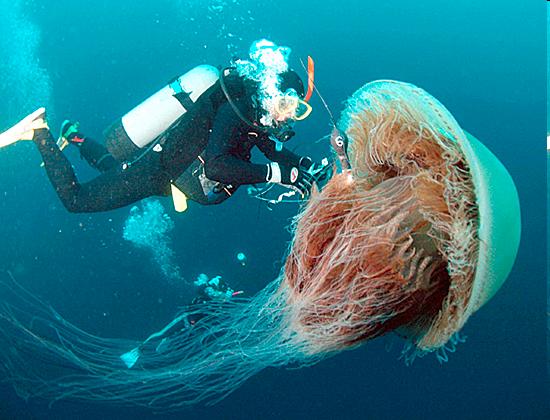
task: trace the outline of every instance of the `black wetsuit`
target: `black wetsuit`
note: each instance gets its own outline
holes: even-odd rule
[[[275,145],[265,132],[242,121],[227,101],[218,81],[198,99],[194,106],[169,130],[162,135],[160,151],[151,150],[130,165],[116,160],[105,147],[87,138],[81,145],[81,154],[90,164],[103,173],[87,183],[79,183],[69,161],[57,146],[49,130],[38,130],[34,139],[42,156],[48,176],[63,204],[70,212],[100,212],[122,207],[151,196],[165,196],[170,194],[170,186],[172,182],[191,199],[202,204],[216,204],[228,198],[240,185],[266,182],[267,165],[250,163],[251,151],[256,145],[267,158],[288,167],[299,165],[300,157],[285,149],[276,152]],[[224,79],[229,93],[234,103],[248,119],[255,121],[257,117],[252,98],[256,88],[232,72]],[[209,179],[230,186],[210,196],[206,195],[199,179],[201,172]],[[204,166],[197,160],[199,155],[203,158]]]

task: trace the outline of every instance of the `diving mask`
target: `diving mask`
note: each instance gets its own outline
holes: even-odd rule
[[[301,121],[307,118],[312,111],[312,107],[306,102],[300,98],[296,90],[292,88],[288,88],[285,93],[276,97],[274,103],[275,119],[278,121],[292,120]]]

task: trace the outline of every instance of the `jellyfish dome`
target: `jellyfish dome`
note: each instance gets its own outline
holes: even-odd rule
[[[391,81],[378,81],[366,84],[349,99],[338,125],[348,138],[347,151],[350,167],[334,175],[321,191],[315,191],[294,222],[294,237],[281,275],[255,296],[190,305],[162,330],[143,341],[99,338],[78,328],[18,284],[11,274],[0,282],[0,345],[8,351],[0,352],[0,374],[25,398],[33,396],[55,401],[68,398],[146,406],[159,410],[173,410],[182,406],[220,401],[253,375],[267,367],[305,366],[393,331],[405,339],[408,360],[417,355],[445,351],[471,315],[495,295],[512,268],[520,238],[520,214],[518,197],[512,178],[495,156],[471,135],[462,130],[450,113],[434,98],[414,85]],[[124,355],[132,355],[132,364],[124,364]],[[183,328],[180,321],[191,320]]]

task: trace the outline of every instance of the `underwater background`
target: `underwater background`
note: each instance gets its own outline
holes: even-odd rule
[[[545,158],[543,148],[546,129],[546,4],[542,1],[487,0],[384,2],[371,0],[313,1],[189,0],[54,2],[0,0],[0,127],[1,131],[40,105],[46,105],[53,129],[66,118],[80,120],[82,132],[100,140],[103,128],[175,77],[200,63],[226,65],[232,57],[245,55],[252,40],[264,37],[292,48],[291,64],[297,69],[309,53],[316,61],[316,83],[335,115],[343,109],[343,101],[369,80],[394,79],[414,83],[438,98],[465,128],[482,140],[503,162],[516,181],[522,205],[523,240],[514,269],[499,293],[467,323],[462,333],[468,338],[443,365],[431,354],[408,367],[399,358],[404,342],[395,336],[380,338],[311,367],[297,370],[268,369],[255,376],[222,402],[212,407],[193,407],[156,418],[216,419],[509,418],[549,418],[546,333]],[[166,275],[149,250],[137,248],[123,238],[123,228],[131,208],[89,215],[69,214],[62,206],[47,179],[33,144],[23,142],[0,151],[0,277],[9,269],[19,283],[51,304],[67,320],[88,332],[104,337],[144,338],[163,327],[194,295],[192,282],[198,274],[220,275],[233,287],[251,296],[278,275],[291,237],[287,227],[299,208],[289,203],[270,210],[262,203],[247,196],[245,189],[220,206],[204,207],[191,203],[186,213],[176,215],[168,199],[159,199],[175,226],[163,239],[170,251],[166,258],[179,267],[182,281]],[[0,385],[0,419],[118,419],[153,418],[156,414],[146,409],[61,401],[49,408],[47,402],[21,400],[9,385]],[[328,142],[315,142],[330,131],[329,120],[317,95],[313,97],[314,114],[300,125],[290,147],[318,159],[329,154]],[[82,181],[96,175],[73,149],[66,149]],[[236,254],[243,251],[248,259],[244,266],[237,261]]]

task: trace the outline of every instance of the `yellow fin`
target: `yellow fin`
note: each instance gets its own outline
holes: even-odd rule
[[[177,212],[183,212],[187,210],[187,198],[185,194],[178,188],[173,184],[171,184],[171,190],[174,207]]]

